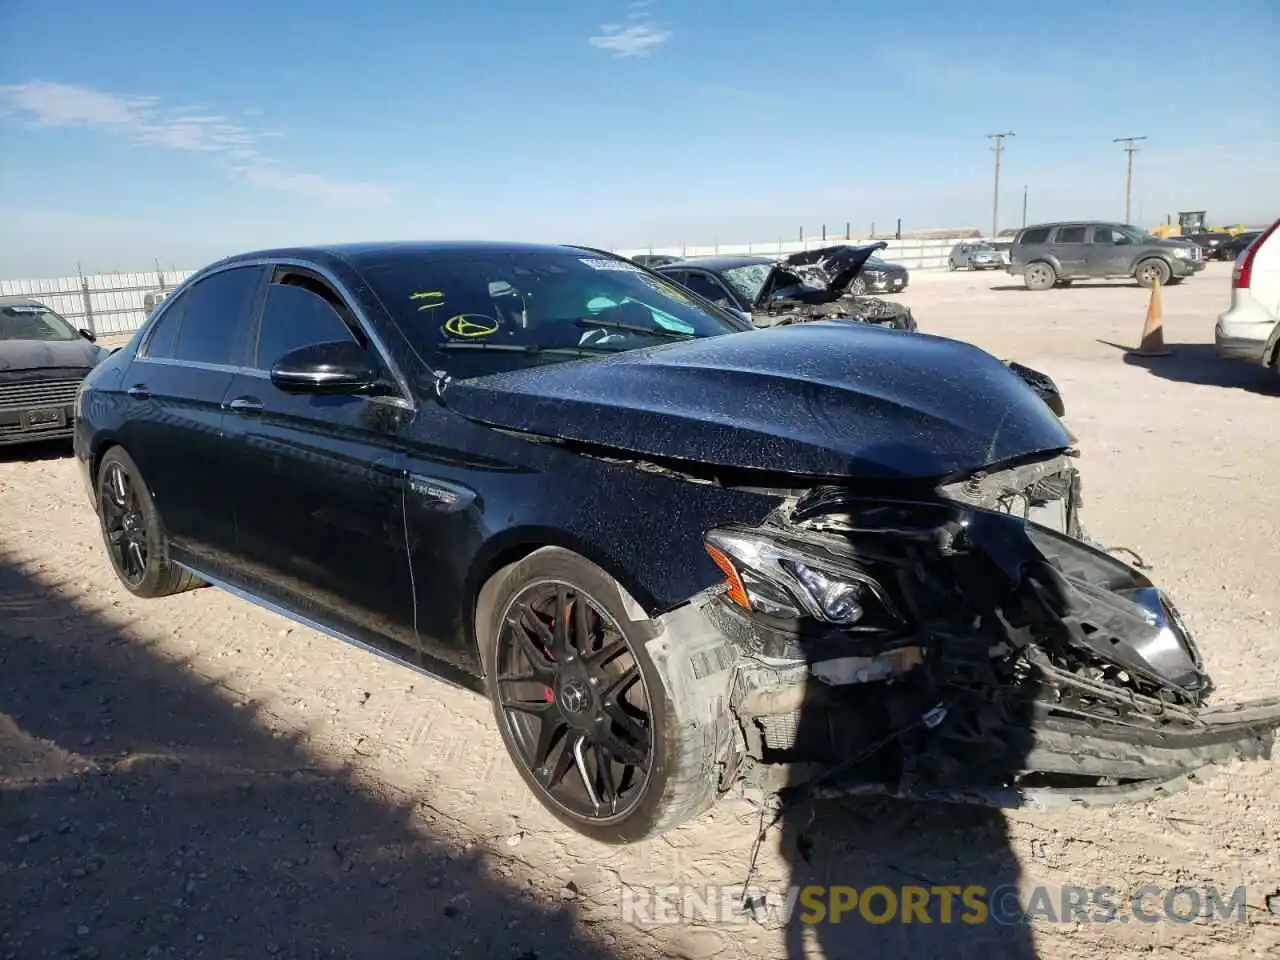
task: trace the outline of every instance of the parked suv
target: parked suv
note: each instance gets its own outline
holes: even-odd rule
[[[1215,342],[1220,356],[1264,365],[1280,372],[1280,229],[1279,219],[1250,245],[1237,260],[1233,270],[1230,307],[1218,318],[1215,330]]]
[[[1023,278],[1027,289],[1039,291],[1066,285],[1077,279],[1103,279],[1134,278],[1141,287],[1151,287],[1157,280],[1162,285],[1175,284],[1205,268],[1203,253],[1197,245],[1177,240],[1162,240],[1135,226],[1116,223],[1081,221],[1037,225],[1021,229],[1015,240],[1006,272]]]

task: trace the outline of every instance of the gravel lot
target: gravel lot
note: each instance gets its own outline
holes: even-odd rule
[[[0,957],[370,957],[570,958],[575,957],[852,957],[859,948],[906,955],[1069,958],[1276,956],[1280,923],[1264,899],[1280,887],[1280,773],[1275,762],[1238,766],[1159,803],[1075,814],[995,813],[930,805],[833,803],[767,834],[759,858],[759,884],[930,884],[1112,885],[1122,899],[1142,884],[1247,886],[1246,923],[1058,923],[1038,918],[1030,926],[844,923],[782,929],[773,921],[637,926],[619,919],[621,885],[743,882],[760,818],[744,800],[729,801],[703,820],[646,845],[621,850],[596,846],[561,829],[531,799],[507,762],[484,702],[337,643],[212,589],[154,602],[135,601],[115,583],[72,461],[58,447],[0,455]],[[1204,646],[1223,699],[1280,692],[1280,377],[1212,358],[1212,323],[1228,300],[1228,266],[1213,264],[1203,275],[1162,293],[1172,358],[1135,363],[1122,352],[1139,337],[1148,293],[1127,285],[1085,285],[1033,295],[1000,274],[917,274],[905,295],[925,330],[968,340],[1054,375],[1066,394],[1068,420],[1085,450],[1087,526],[1098,540],[1135,549],[1174,594]]]

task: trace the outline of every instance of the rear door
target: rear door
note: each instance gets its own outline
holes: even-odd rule
[[[265,269],[257,265],[230,267],[203,277],[166,302],[124,379],[126,409],[119,441],[138,466],[153,496],[176,553],[221,563],[230,561],[234,542],[228,483],[223,456],[223,399],[244,356],[248,333],[261,295]]]
[[[1062,277],[1081,276],[1087,274],[1088,246],[1087,238],[1088,228],[1084,225],[1070,225],[1058,227],[1051,247],[1053,254],[1061,265],[1059,272]]]
[[[411,415],[412,405],[399,398],[288,393],[273,385],[268,371],[286,352],[305,345],[343,340],[359,342],[376,362],[381,360],[342,296],[319,275],[296,267],[275,267],[267,287],[260,326],[249,347],[246,369],[235,376],[227,393],[228,464],[235,477],[233,496],[238,552],[255,587],[282,604],[359,637],[365,631],[415,646],[414,596],[405,535],[400,431]]]

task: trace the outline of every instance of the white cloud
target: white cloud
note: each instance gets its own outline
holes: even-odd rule
[[[335,181],[317,174],[282,171],[271,164],[262,163],[241,168],[248,182],[257,187],[301,195],[315,199],[334,207],[360,208],[384,205],[390,197],[390,192],[385,185],[369,182]]]
[[[7,107],[6,113],[25,119],[37,128],[62,127],[87,127],[132,140],[141,145],[167,150],[207,154],[222,161],[256,187],[303,195],[327,204],[340,207],[386,205],[393,191],[381,184],[337,181],[314,173],[289,173],[281,170],[277,161],[258,150],[260,141],[280,135],[275,131],[254,129],[220,115],[192,108],[178,110],[164,107],[157,97],[118,94],[79,86],[40,81],[21,84],[0,87],[0,106]]]
[[[647,13],[653,0],[632,0],[627,6],[627,22],[623,24],[613,23],[601,25],[599,34],[589,38],[588,42],[591,46],[610,52],[617,58],[645,57],[666,43],[672,37],[672,31],[651,22]]]

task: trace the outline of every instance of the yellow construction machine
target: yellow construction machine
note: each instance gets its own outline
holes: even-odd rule
[[[1247,226],[1243,224],[1212,227],[1207,225],[1206,211],[1184,211],[1178,213],[1176,223],[1170,222],[1151,228],[1150,233],[1163,239],[1207,233],[1218,233],[1234,236],[1247,230]]]

